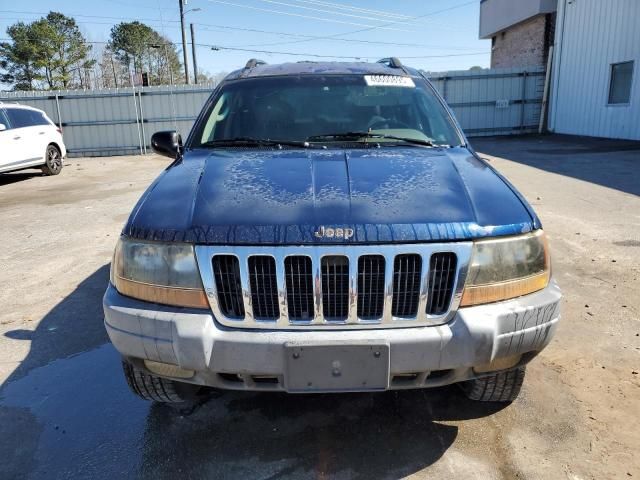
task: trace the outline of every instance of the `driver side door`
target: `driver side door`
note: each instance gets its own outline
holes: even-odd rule
[[[12,165],[15,165],[22,160],[19,156],[19,150],[18,146],[19,142],[14,139],[15,133],[11,127],[8,118],[4,109],[0,107],[0,172],[10,169]]]

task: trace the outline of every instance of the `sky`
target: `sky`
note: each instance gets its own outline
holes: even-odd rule
[[[490,40],[478,40],[479,0],[188,0],[186,7],[187,39],[190,45],[188,23],[195,24],[197,62],[200,70],[213,74],[230,71],[243,66],[249,58],[255,57],[270,63],[305,60],[372,61],[395,55],[406,64],[429,71],[465,70],[473,66],[488,67],[490,60]],[[0,0],[0,38],[6,40],[6,28],[17,21],[30,21],[40,18],[52,9],[75,18],[86,37],[98,52],[108,40],[111,27],[122,21],[138,20],[147,24],[180,45],[179,0],[30,0],[26,2],[11,2]],[[219,50],[212,50],[210,46],[218,46]]]

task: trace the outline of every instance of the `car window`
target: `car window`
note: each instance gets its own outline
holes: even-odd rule
[[[31,111],[34,125],[49,125],[53,124],[51,122],[46,116],[43,112],[37,111]]]
[[[448,114],[427,83],[421,79],[395,76],[338,75],[299,76],[244,79],[230,82],[222,87],[195,128],[191,146],[196,147],[218,140],[245,137],[279,140],[303,141],[313,136],[348,132],[374,132],[431,141],[436,144],[459,145],[461,140]],[[389,79],[397,79],[397,83],[393,84]]]
[[[0,109],[0,123],[4,124],[6,129],[10,129],[11,127],[5,113],[3,109]]]
[[[6,111],[12,128],[17,128],[28,127],[38,125],[50,125],[49,121],[45,118],[44,114],[38,111],[28,109],[12,108],[7,108]]]

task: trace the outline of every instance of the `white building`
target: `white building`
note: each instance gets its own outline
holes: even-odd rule
[[[551,88],[551,96],[548,126],[550,130],[557,133],[640,140],[640,0],[558,0],[558,4]]]

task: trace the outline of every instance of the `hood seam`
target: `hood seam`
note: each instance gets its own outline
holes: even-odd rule
[[[478,214],[475,205],[470,196],[467,183],[464,177],[460,172],[456,163],[455,159],[450,157],[449,155],[445,155],[450,159],[451,163],[462,183],[464,188],[463,188],[465,195],[467,201],[471,208],[473,215],[475,224],[478,224]]]

